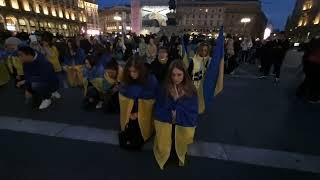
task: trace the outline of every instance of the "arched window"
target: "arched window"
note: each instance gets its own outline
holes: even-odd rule
[[[307,0],[303,5],[303,10],[307,10],[312,8],[313,7],[313,3],[312,0]]]
[[[43,12],[43,14],[48,15],[49,15],[48,7],[45,5],[42,6]]]
[[[31,11],[29,3],[27,0],[23,0],[22,5],[23,3],[23,9],[26,11]]]
[[[314,21],[314,24],[320,24],[320,12],[316,17]]]
[[[6,6],[5,0],[0,0],[0,6],[4,6],[2,7]]]
[[[19,7],[18,0],[11,0],[11,7],[14,9],[19,9]]]

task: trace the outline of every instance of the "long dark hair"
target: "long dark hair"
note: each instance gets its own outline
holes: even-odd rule
[[[169,67],[167,76],[166,80],[164,84],[167,95],[170,95],[170,88],[171,90],[174,86],[174,82],[172,80],[172,73],[175,68],[178,69],[183,72],[184,78],[183,76],[183,80],[181,83],[182,90],[185,92],[185,96],[190,97],[197,94],[197,92],[195,86],[194,86],[192,81],[182,60],[179,59],[172,62]]]
[[[145,59],[137,55],[132,55],[128,60],[128,61],[125,66],[123,74],[123,80],[122,82],[127,85],[136,82],[140,84],[145,84],[147,80],[149,73],[145,64]],[[138,79],[136,80],[132,79],[132,78],[130,75],[129,69],[130,67],[134,67],[138,72]]]

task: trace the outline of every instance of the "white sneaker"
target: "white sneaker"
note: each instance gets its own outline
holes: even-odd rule
[[[61,95],[56,91],[54,92],[53,92],[51,97],[56,99],[60,99],[61,97]]]
[[[99,101],[96,106],[96,109],[101,109],[103,104],[103,101]]]
[[[46,99],[42,101],[39,107],[39,110],[42,110],[48,108],[51,104],[52,103],[51,99]]]
[[[264,79],[268,77],[264,75],[263,75],[261,76],[259,76],[258,79]]]

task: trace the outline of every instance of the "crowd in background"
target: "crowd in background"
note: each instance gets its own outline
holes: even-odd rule
[[[161,169],[174,150],[173,156],[177,156],[180,164],[184,163],[187,145],[192,142],[197,121],[197,115],[205,111],[202,83],[208,66],[211,62],[212,50],[216,45],[215,39],[203,35],[185,34],[181,36],[173,34],[169,37],[157,34],[139,35],[129,33],[124,35],[114,33],[87,37],[83,35],[67,38],[60,35],[55,36],[49,32],[37,32],[33,34],[18,33],[14,36],[8,32],[2,32],[0,39],[0,86],[7,84],[12,77],[16,87],[24,90],[26,102],[41,110],[49,107],[54,99],[61,99],[59,89],[69,87],[83,87],[84,94],[82,107],[87,110],[102,109],[108,113],[120,113],[120,125],[119,142],[122,147],[130,149],[139,149],[146,140],[150,138],[154,130],[156,135],[154,149],[155,157]],[[261,79],[266,78],[272,70],[275,83],[279,83],[282,64],[287,51],[291,47],[289,42],[281,32],[278,36],[272,36],[265,41],[253,40],[248,36],[243,38],[226,36],[224,46],[224,72],[232,75],[240,64],[257,64],[261,73]],[[305,80],[299,88],[298,95],[304,97],[311,102],[319,102],[320,97],[319,88],[320,68],[319,39],[315,39],[307,46],[303,60]]]

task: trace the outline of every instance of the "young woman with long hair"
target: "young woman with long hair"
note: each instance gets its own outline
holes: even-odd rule
[[[155,96],[158,88],[158,83],[154,75],[148,72],[148,70],[145,64],[145,60],[141,57],[137,55],[130,57],[124,69],[123,77],[119,92],[120,112],[120,119],[121,131],[119,135],[120,146],[127,149],[132,149],[139,150],[147,139],[149,139],[153,132],[154,128],[152,120],[152,115]]]
[[[197,91],[186,69],[182,60],[175,60],[170,65],[167,78],[162,88],[158,93],[156,100],[154,116],[154,120],[156,134],[154,144],[154,156],[162,170],[169,157],[177,157],[180,166],[184,166],[188,145],[192,143],[197,123],[198,113],[198,104]]]

